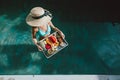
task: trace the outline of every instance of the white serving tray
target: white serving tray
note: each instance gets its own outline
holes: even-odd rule
[[[68,46],[68,44],[66,40],[61,37],[58,32],[54,32],[47,37],[39,41],[38,43],[43,48],[42,52],[44,53],[45,56],[46,56],[46,58],[49,58],[51,57],[66,47],[65,47]],[[52,51],[52,49],[49,49],[49,51],[51,50],[51,53],[48,52],[48,50],[45,48],[45,45],[44,42],[46,42],[46,39],[48,39],[49,37],[54,35],[56,37],[57,41],[58,41],[59,45],[57,46],[55,51]],[[62,41],[63,41],[63,45],[61,47],[59,40],[61,38]],[[41,43],[43,43],[41,44]],[[59,38],[60,37],[60,38]]]

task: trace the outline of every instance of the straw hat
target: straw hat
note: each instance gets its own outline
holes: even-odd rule
[[[48,11],[44,9],[41,7],[35,7],[32,9],[31,10],[26,19],[26,23],[31,26],[34,27],[38,27],[43,25],[48,24],[48,23],[52,18],[52,14]]]

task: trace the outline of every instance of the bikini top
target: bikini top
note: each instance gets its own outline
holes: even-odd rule
[[[40,36],[46,36],[44,35],[50,34],[51,30],[50,26],[48,24],[47,27],[47,31],[45,32],[39,29],[38,28],[38,32],[36,32],[40,35],[38,36],[42,35]]]

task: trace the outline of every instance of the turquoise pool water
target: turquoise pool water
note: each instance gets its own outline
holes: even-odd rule
[[[55,10],[52,11],[54,16],[52,20],[55,26],[62,30],[69,45],[64,49],[49,59],[46,58],[42,53],[38,51],[37,47],[33,44],[31,37],[31,27],[29,26],[25,23],[25,19],[29,11],[26,10],[30,9],[30,7],[28,8],[27,9],[28,5],[23,5],[27,8],[23,8],[23,6],[21,11],[17,10],[17,7],[3,7],[0,13],[0,74],[26,74],[24,75],[31,74],[50,74],[48,75],[57,74],[120,74],[120,24],[116,22],[116,23],[113,24],[113,22],[107,21],[102,21],[104,22],[89,20],[91,19],[89,16],[88,20],[85,20],[86,16],[81,17],[77,16],[76,18],[64,15],[63,16],[64,13],[55,12]],[[22,5],[18,5],[18,10],[21,6]],[[83,20],[84,21],[79,20],[79,18],[82,18]],[[33,3],[32,7],[35,4]]]

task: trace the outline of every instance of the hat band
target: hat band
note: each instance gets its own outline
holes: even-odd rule
[[[39,19],[45,16],[44,14],[40,16],[34,17],[33,15],[32,18],[37,19]]]
[[[49,16],[52,18],[52,15],[49,11],[45,10],[45,13],[43,15],[35,17],[33,15],[32,18],[37,19],[39,19],[43,17],[48,15]]]

